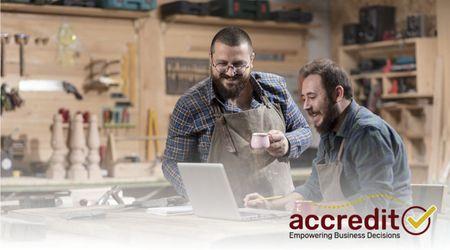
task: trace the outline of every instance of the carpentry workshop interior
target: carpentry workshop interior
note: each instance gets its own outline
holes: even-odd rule
[[[422,250],[449,241],[450,224],[450,113],[446,110],[450,105],[450,1],[443,0],[127,0],[1,0],[1,240],[6,247],[18,241],[48,244],[66,237],[77,249],[84,246],[78,239],[99,239],[99,247],[118,247],[110,239],[125,239],[119,244],[159,244],[162,249],[189,246],[193,249],[237,249],[247,243],[258,242],[271,249],[279,248],[280,241],[295,249],[305,245],[330,247],[314,241],[290,239],[288,219],[271,222],[233,222],[242,207],[267,211],[292,194],[302,197],[279,205],[301,213],[328,199],[326,183],[337,181],[338,189],[352,208],[354,195],[369,194],[367,190],[388,190],[390,196],[428,211],[419,222],[431,221],[430,237],[413,246]],[[333,159],[340,163],[334,180],[327,179],[319,163]],[[244,173],[233,165],[255,169]],[[250,172],[267,175],[263,181]],[[351,130],[366,131],[358,136]],[[277,164],[276,170],[262,171]],[[279,187],[272,183],[279,177]]]

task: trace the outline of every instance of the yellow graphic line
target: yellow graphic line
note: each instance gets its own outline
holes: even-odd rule
[[[338,205],[323,205],[319,203],[313,203],[312,205],[316,206],[323,209],[338,209],[353,206],[360,203],[364,202],[367,199],[371,199],[378,198],[382,197],[396,202],[400,204],[405,204],[404,202],[393,196],[388,194],[384,194],[378,193],[380,194],[369,194],[364,196],[366,197],[360,197],[352,201]]]

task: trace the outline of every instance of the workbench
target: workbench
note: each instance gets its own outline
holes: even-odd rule
[[[161,188],[167,188],[171,187],[170,183],[165,179],[161,177],[159,178],[151,177],[129,178],[113,178],[107,177],[100,180],[95,180],[75,181],[66,179],[64,180],[54,180],[45,178],[27,177],[13,178],[15,177],[4,177],[0,179],[1,193],[8,192],[51,192],[64,191],[72,189],[103,187],[118,185],[125,189],[134,188],[150,189]],[[311,172],[311,168],[297,168],[291,170],[294,183],[297,185],[304,182],[309,176]]]
[[[430,249],[432,243],[429,236],[414,239],[412,242],[404,239],[337,239],[329,240],[325,238],[319,239],[300,239],[290,238],[289,218],[244,222],[202,218],[191,215],[161,216],[149,214],[143,209],[108,207],[97,207],[93,208],[47,208],[10,211],[6,217],[29,221],[42,226],[34,227],[35,232],[26,228],[21,236],[19,230],[15,231],[16,236],[22,237],[23,241],[3,240],[2,246],[15,249],[43,249],[166,249],[193,249],[197,250],[208,249],[300,249],[358,249],[364,243],[366,249],[380,249],[384,248],[393,249]],[[104,217],[67,220],[63,217],[66,212],[78,211],[81,209],[101,209],[107,213]],[[450,230],[450,217],[441,217],[435,237],[435,244],[442,246],[447,243]]]

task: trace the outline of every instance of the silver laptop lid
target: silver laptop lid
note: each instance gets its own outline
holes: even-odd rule
[[[178,167],[188,196],[192,205],[194,213],[198,216],[202,217],[239,220],[240,216],[238,211],[238,207],[233,195],[226,173],[222,164],[210,163],[177,163]]]

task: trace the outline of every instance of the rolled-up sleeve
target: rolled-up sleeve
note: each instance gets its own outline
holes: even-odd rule
[[[177,193],[186,197],[186,193],[181,179],[177,165],[178,162],[190,162],[194,161],[198,158],[197,143],[198,139],[194,133],[194,125],[193,118],[188,108],[184,99],[180,98],[175,107],[171,117],[165,151],[163,156],[162,169],[165,177],[173,186],[177,192]]]

